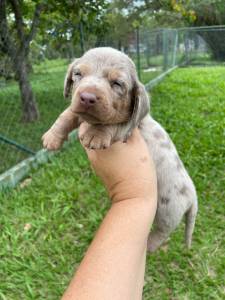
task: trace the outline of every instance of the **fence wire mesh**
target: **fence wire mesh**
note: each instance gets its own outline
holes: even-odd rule
[[[116,41],[99,40],[87,37],[81,37],[82,41],[76,45],[72,45],[69,40],[66,46],[51,48],[44,45],[37,45],[33,43],[30,55],[31,62],[29,79],[37,102],[40,114],[39,120],[31,123],[25,123],[21,121],[21,113],[22,107],[18,85],[8,56],[0,53],[0,174],[25,158],[31,155],[41,148],[41,136],[50,126],[61,112],[68,104],[62,96],[64,76],[69,62],[75,57],[79,57],[83,51],[98,46],[110,46],[118,49],[128,54],[135,62],[141,81],[146,84],[177,66],[189,67],[190,66],[212,66],[221,65],[225,66],[225,26],[214,26],[212,27],[178,28],[179,29],[161,29],[151,30],[140,28],[131,33],[124,43]]]

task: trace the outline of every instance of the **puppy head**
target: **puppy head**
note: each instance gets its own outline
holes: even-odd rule
[[[128,56],[121,52],[111,48],[105,47],[103,48],[97,48],[90,50],[84,54],[81,58],[77,59],[69,66],[65,80],[64,91],[64,96],[67,98],[72,91],[72,106],[74,111],[83,119],[89,123],[94,124],[113,124],[128,123],[131,129],[137,126],[141,120],[149,112],[149,99],[144,87],[138,80],[134,63],[130,60]]]

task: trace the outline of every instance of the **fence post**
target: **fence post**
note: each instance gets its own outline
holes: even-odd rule
[[[164,71],[167,70],[168,62],[168,33],[167,29],[163,29],[163,69]]]
[[[137,63],[138,75],[140,81],[141,79],[141,73],[140,58],[140,48],[139,41],[140,43],[139,32],[139,26],[137,26],[136,33],[136,49],[137,59]]]
[[[146,54],[146,62],[148,68],[150,65],[151,49],[151,44],[149,35],[147,31],[145,31],[145,35],[146,47],[145,56]]]
[[[184,34],[184,38],[185,52],[185,62],[188,66],[189,62],[189,32],[187,29]]]
[[[174,39],[174,46],[173,51],[172,64],[173,68],[176,64],[177,49],[178,41],[178,33],[176,29],[174,31],[175,36]]]
[[[85,50],[84,47],[84,37],[83,30],[83,26],[82,19],[79,23],[79,27],[80,39],[81,52],[83,52],[80,54],[83,54]]]

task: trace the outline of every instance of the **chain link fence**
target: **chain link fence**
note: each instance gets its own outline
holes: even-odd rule
[[[168,29],[162,29],[150,31],[146,30],[140,32],[139,46],[140,52],[139,56],[141,73],[144,73],[143,80],[151,80],[173,68],[176,66],[212,66],[221,65],[225,66],[225,26],[213,26],[211,27],[198,27],[190,28]]]
[[[117,41],[100,40],[81,36],[82,43],[73,46],[69,41],[67,46],[61,49],[50,49],[44,45],[32,44],[31,60],[35,62],[31,65],[30,79],[40,113],[40,117],[38,121],[30,123],[23,123],[21,120],[21,105],[19,88],[12,71],[10,60],[5,56],[0,54],[0,174],[25,158],[32,155],[42,147],[41,142],[41,136],[51,125],[60,113],[68,104],[63,98],[62,94],[64,77],[68,63],[71,61],[72,57],[76,57],[80,56],[82,51],[98,46],[111,46],[127,53],[134,61],[136,65],[140,79],[144,83],[150,88],[159,82],[163,76],[178,66],[186,67],[191,66],[214,66],[221,65],[225,66],[225,26],[215,26],[211,27],[204,27],[150,30],[139,28],[129,35],[124,43],[120,43]]]

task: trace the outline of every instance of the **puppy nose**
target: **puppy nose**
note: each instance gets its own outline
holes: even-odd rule
[[[94,93],[82,92],[80,95],[80,103],[86,107],[87,107],[87,108],[92,106],[96,103],[97,99],[96,95]]]

